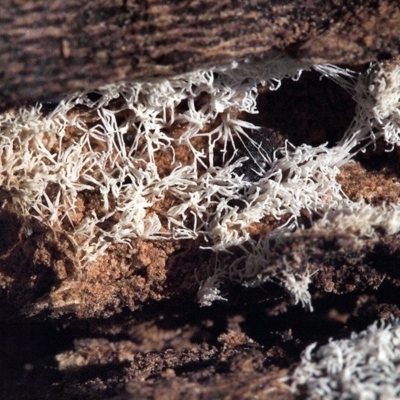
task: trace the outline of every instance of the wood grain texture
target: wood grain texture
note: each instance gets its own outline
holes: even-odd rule
[[[84,0],[5,0],[0,6],[0,107],[26,98],[41,100],[79,89],[95,87],[119,80],[165,76],[247,57],[264,57],[275,51],[282,51],[305,61],[357,64],[375,59],[380,53],[390,57],[399,54],[400,42],[399,32],[400,20],[399,2],[387,0],[374,1],[306,0],[183,0],[94,0],[89,2]]]

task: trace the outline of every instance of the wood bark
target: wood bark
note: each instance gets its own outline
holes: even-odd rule
[[[314,1],[302,0],[217,0],[93,0],[89,2],[85,0],[4,0],[0,6],[0,108],[24,99],[43,100],[77,90],[97,87],[113,81],[164,76],[249,57],[267,57],[271,52],[282,51],[306,62],[322,62],[358,64],[378,58],[398,55],[400,46],[400,6],[397,0],[364,1],[318,0]]]

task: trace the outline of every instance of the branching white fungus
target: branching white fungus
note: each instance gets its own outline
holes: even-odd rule
[[[391,145],[400,145],[400,103],[399,96],[400,68],[390,72],[373,65],[365,74],[359,75],[330,65],[304,66],[292,60],[279,57],[257,63],[243,62],[207,71],[201,70],[170,79],[162,79],[145,82],[124,82],[99,89],[96,96],[91,93],[76,94],[63,100],[58,108],[48,116],[41,116],[40,107],[25,108],[0,115],[0,188],[9,197],[2,204],[21,214],[39,219],[55,232],[66,232],[75,248],[78,266],[81,270],[106,252],[112,243],[129,243],[136,238],[190,240],[201,237],[214,252],[228,251],[233,246],[242,246],[244,258],[220,270],[203,282],[199,292],[199,302],[205,306],[220,298],[218,286],[221,279],[229,279],[243,283],[256,278],[268,262],[269,240],[294,229],[301,211],[324,213],[354,211],[354,205],[344,195],[336,178],[342,165],[351,159],[355,152],[383,137]],[[257,85],[262,84],[277,90],[283,77],[298,79],[303,69],[313,69],[342,86],[352,94],[357,103],[357,115],[340,142],[335,147],[302,145],[296,148],[288,142],[272,157],[263,156],[266,173],[255,182],[250,182],[234,171],[247,159],[235,157],[235,138],[247,135],[247,130],[259,128],[237,116],[240,112],[257,113]],[[297,300],[311,307],[308,291],[309,276],[287,271],[278,278]],[[256,242],[249,233],[249,226],[270,214],[277,219],[289,215],[289,221]],[[73,109],[78,106],[96,110],[100,121],[92,126],[83,120]],[[82,211],[80,203],[88,195],[96,196],[102,209]],[[170,157],[169,171],[162,173],[156,164],[158,158],[166,155]],[[168,196],[174,199],[162,216],[153,210]],[[190,155],[183,163],[177,156],[178,146],[183,146]],[[168,134],[175,127],[180,130],[178,135]],[[240,200],[243,207],[238,207],[233,200]],[[386,229],[398,232],[398,225]],[[244,243],[255,251],[245,250]],[[69,135],[72,127],[77,134]]]

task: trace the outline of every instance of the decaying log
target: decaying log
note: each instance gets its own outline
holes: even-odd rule
[[[400,42],[400,7],[397,0],[359,1],[256,0],[241,1],[233,0],[189,0],[185,1],[139,0],[96,0],[89,2],[81,0],[57,0],[50,2],[43,0],[5,0],[0,7],[0,107],[25,99],[41,100],[79,89],[95,87],[117,80],[167,75],[248,57],[265,57],[276,51],[282,51],[307,62],[322,62],[358,64],[399,54]]]

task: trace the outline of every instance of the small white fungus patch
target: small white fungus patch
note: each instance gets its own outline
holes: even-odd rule
[[[295,370],[290,378],[292,392],[311,400],[332,399],[343,400],[347,399],[370,400],[394,400],[400,398],[400,323],[398,319],[387,323],[375,323],[359,334],[352,333],[350,339],[342,340],[332,340],[326,345],[317,348],[316,343],[307,347],[302,356],[300,364]]]

